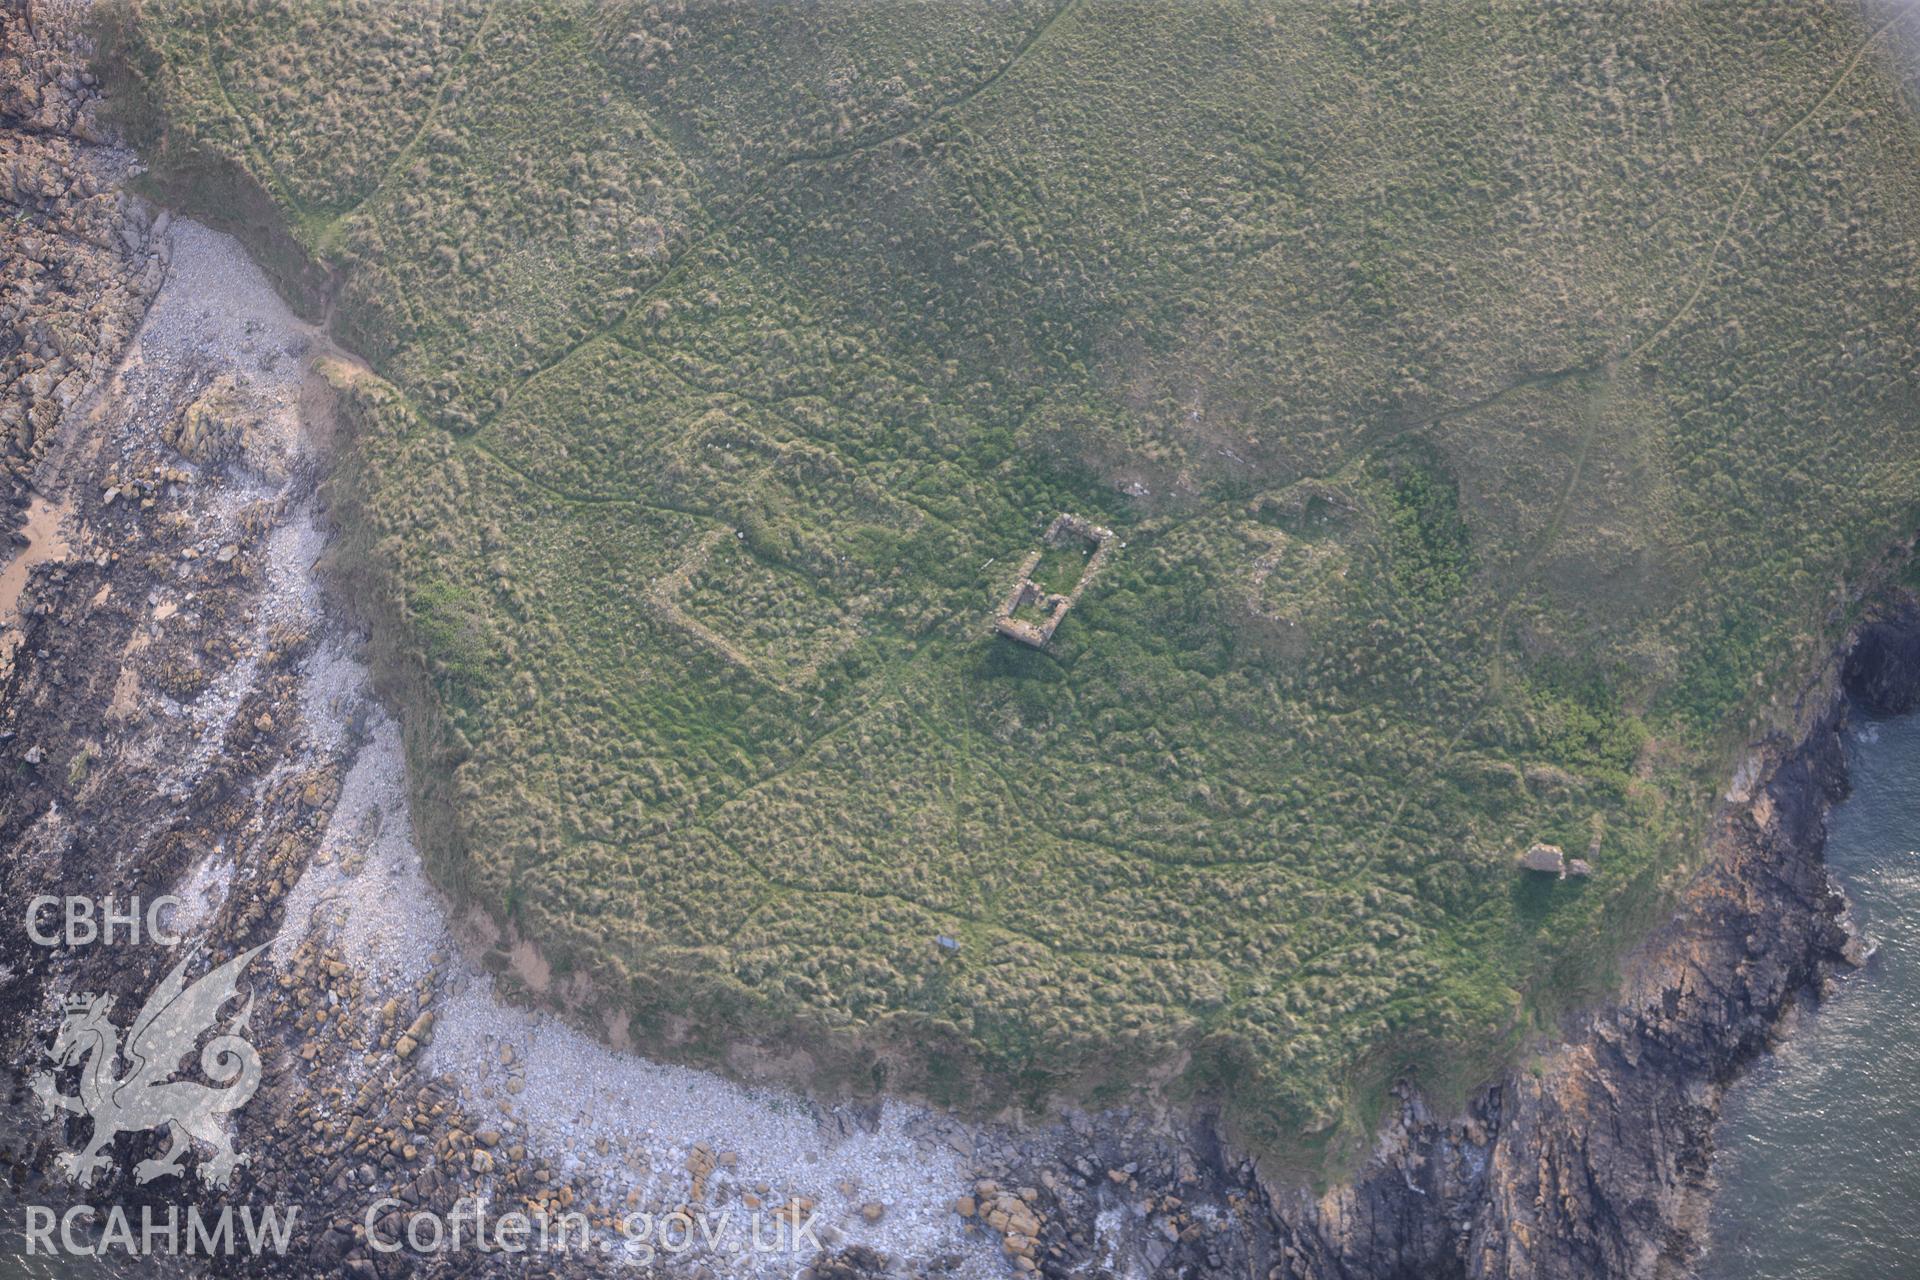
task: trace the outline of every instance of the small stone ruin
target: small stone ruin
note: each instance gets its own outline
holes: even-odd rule
[[[1572,878],[1586,878],[1592,874],[1592,865],[1583,858],[1566,859],[1562,847],[1537,841],[1529,847],[1517,860],[1520,869],[1527,872],[1553,875],[1560,879]]]
[[[1024,560],[1013,589],[997,608],[993,623],[999,634],[1036,648],[1044,648],[1061,622],[1110,557],[1118,539],[1113,531],[1076,515],[1061,512],[1042,535],[1046,547],[1062,547],[1077,539],[1092,544],[1095,549],[1070,593],[1046,593],[1031,577],[1043,557],[1044,548],[1035,550]],[[1031,603],[1047,615],[1038,623],[1015,617],[1016,612]]]

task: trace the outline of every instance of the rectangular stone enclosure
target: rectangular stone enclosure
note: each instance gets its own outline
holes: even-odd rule
[[[999,634],[1036,648],[1044,648],[1062,621],[1111,556],[1117,541],[1113,531],[1066,512],[1059,514],[1042,535],[1043,547],[1033,551],[1022,564],[1014,586],[995,612],[994,625]],[[1087,543],[1094,549],[1069,592],[1049,591],[1033,578],[1048,548],[1067,548],[1077,543]],[[1018,616],[1022,610],[1030,610],[1033,616]]]

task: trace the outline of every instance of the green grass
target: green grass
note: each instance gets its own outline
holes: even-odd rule
[[[1793,691],[1839,634],[1857,574],[1910,525],[1920,484],[1916,127],[1895,86],[1906,52],[1847,6],[1240,10],[1197,5],[634,5],[325,9],[323,56],[290,59],[316,9],[201,2],[150,9],[111,41],[119,95],[151,109],[159,190],[250,174],[290,237],[335,272],[334,330],[387,380],[349,389],[357,437],[333,485],[350,555],[409,708],[432,870],[594,981],[652,1049],[717,1059],[731,1038],[794,1039],[815,1052],[824,1080],[915,1089],[982,1106],[1015,1094],[1119,1098],[1154,1069],[1184,1061],[1174,1093],[1217,1093],[1249,1139],[1337,1163],[1364,1149],[1384,1086],[1403,1073],[1456,1093],[1505,1063],[1529,1029],[1604,989],[1614,956],[1657,916],[1742,742],[1788,716]],[[1125,543],[1043,653],[992,636],[987,622],[1016,565],[1060,510],[1110,526]],[[1512,857],[1538,838],[1582,853],[1598,838],[1591,882],[1530,884]],[[1077,546],[1042,557],[1041,585],[1068,590],[1085,558]]]
[[[1091,544],[1072,542],[1060,547],[1045,547],[1032,575],[1032,580],[1044,591],[1050,594],[1069,594],[1080,581],[1092,550]]]

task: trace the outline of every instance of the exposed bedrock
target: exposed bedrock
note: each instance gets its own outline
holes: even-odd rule
[[[1860,629],[1858,641],[1848,655],[1843,679],[1849,698],[1860,708],[1875,714],[1906,714],[1920,705],[1920,626],[1920,607],[1905,600]]]
[[[101,89],[87,66],[83,4],[0,2],[0,471],[24,478],[48,453],[55,424],[120,354],[166,271],[166,219],[121,188],[135,164],[132,153],[108,143],[97,120]]]

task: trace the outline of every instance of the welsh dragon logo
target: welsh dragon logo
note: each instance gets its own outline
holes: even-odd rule
[[[149,996],[127,1035],[125,1074],[118,1073],[121,1050],[118,1027],[110,1020],[112,996],[71,996],[49,1055],[58,1068],[82,1064],[78,1096],[58,1093],[52,1072],[42,1071],[32,1085],[50,1119],[59,1110],[87,1116],[94,1122],[91,1137],[82,1151],[63,1153],[56,1162],[71,1182],[90,1187],[96,1171],[110,1162],[105,1152],[119,1134],[167,1128],[171,1142],[161,1157],[140,1161],[133,1173],[138,1184],[178,1172],[194,1140],[213,1148],[213,1155],[197,1167],[203,1183],[226,1188],[236,1167],[249,1158],[234,1151],[225,1131],[225,1117],[248,1102],[259,1086],[262,1071],[257,1051],[243,1036],[253,999],[201,1049],[200,1069],[215,1086],[171,1078],[202,1033],[213,1027],[220,1009],[237,994],[237,978],[262,947],[239,954],[188,986],[182,978],[192,956],[182,960]]]

